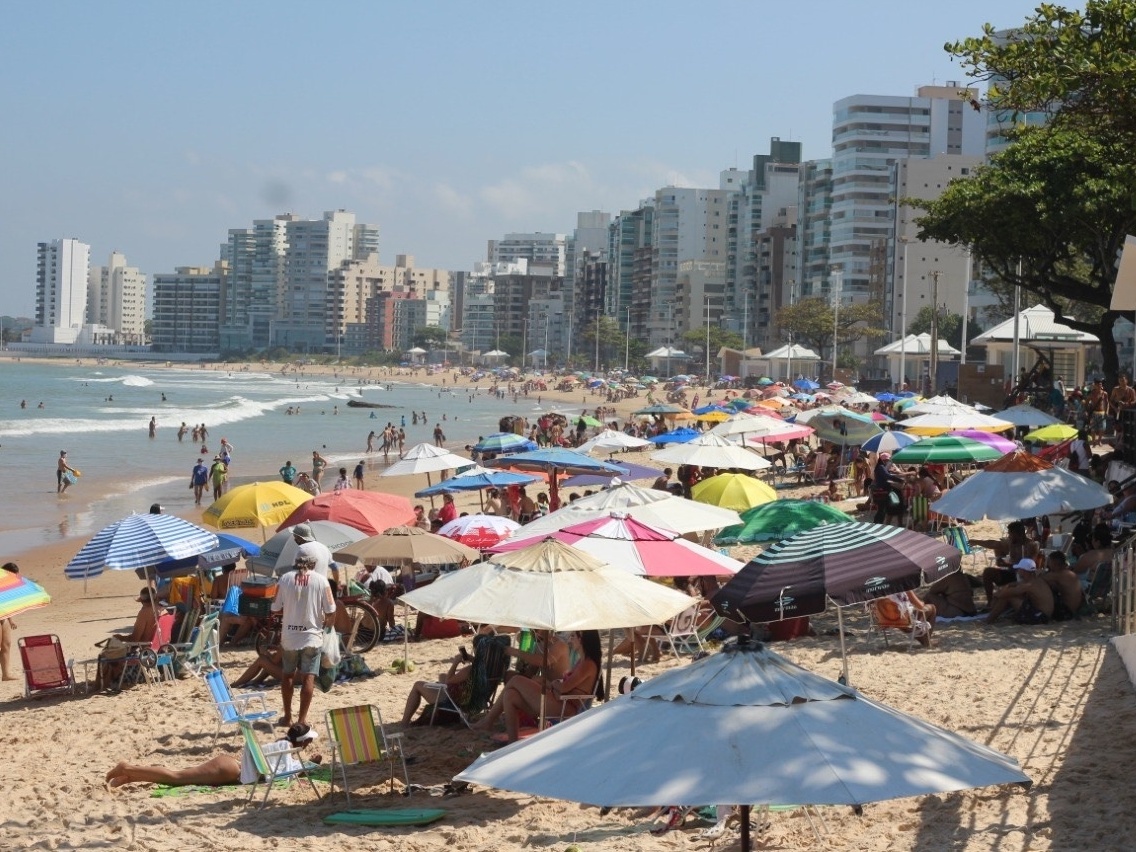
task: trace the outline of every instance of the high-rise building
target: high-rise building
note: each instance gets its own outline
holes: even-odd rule
[[[111,253],[107,266],[92,268],[89,275],[88,288],[87,323],[104,326],[112,331],[114,343],[132,345],[145,343],[146,296],[146,276],[136,268],[127,266],[125,256],[119,252]]]
[[[90,246],[76,239],[70,238],[38,243],[37,252],[36,323],[30,339],[36,343],[71,344],[76,343],[85,321],[90,251]]]
[[[561,292],[563,309],[572,317],[576,327],[583,328],[597,316],[605,313],[606,304],[589,302],[581,291],[588,287],[590,295],[594,298],[596,281],[599,277],[606,281],[606,269],[597,273],[597,265],[607,265],[608,232],[611,222],[611,214],[602,211],[578,212],[576,229],[566,243],[564,284]]]
[[[222,299],[226,284],[227,270],[225,261],[219,259],[213,267],[179,267],[174,274],[154,274],[154,291],[152,348],[154,352],[214,354],[221,351],[220,327]]]
[[[510,263],[522,260],[528,261],[530,265],[551,266],[554,277],[563,278],[566,272],[567,235],[557,234],[537,232],[533,233],[508,233],[500,240],[488,240],[487,262],[492,263]],[[586,217],[592,214],[579,214]]]
[[[263,350],[271,344],[271,325],[276,313],[279,296],[284,286],[284,274],[287,244],[286,225],[297,218],[290,213],[270,219],[254,221],[252,229],[230,229],[227,242],[222,248],[221,257],[227,262],[229,277],[221,307],[221,351]]]
[[[649,289],[654,210],[654,199],[648,199],[636,210],[622,211],[609,227],[607,258],[608,264],[604,314],[618,320],[623,331],[638,339],[647,339],[647,321],[650,311]],[[637,290],[635,281],[647,282]]]

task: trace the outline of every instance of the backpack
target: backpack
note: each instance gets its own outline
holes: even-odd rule
[[[1014,616],[1017,623],[1022,624],[1045,624],[1049,622],[1049,617],[1035,607],[1031,600],[1027,598],[1023,600]]]

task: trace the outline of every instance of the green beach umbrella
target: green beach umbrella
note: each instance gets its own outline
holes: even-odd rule
[[[990,445],[971,439],[948,435],[925,438],[894,453],[892,457],[893,462],[899,464],[915,464],[938,463],[942,464],[984,462],[1000,459],[1004,454]]]
[[[814,528],[824,523],[839,523],[855,521],[852,517],[828,504],[809,500],[780,499],[750,508],[741,514],[742,523],[725,528],[713,539],[716,546],[768,541],[778,541]]]

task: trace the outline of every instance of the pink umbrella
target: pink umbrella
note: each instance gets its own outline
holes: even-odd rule
[[[997,434],[976,430],[959,430],[948,433],[951,435],[962,437],[982,442],[1003,453],[1008,453],[1013,452],[1019,449],[1016,443]]]
[[[654,577],[673,576],[719,576],[736,574],[743,565],[738,561],[682,539],[677,533],[644,524],[620,512],[612,512],[609,517],[596,518],[567,527],[545,536],[511,539],[489,549],[494,553],[509,552],[531,546],[543,538],[555,538],[613,566],[634,574]]]
[[[747,443],[758,445],[806,438],[814,432],[813,428],[802,425],[798,426],[786,423],[787,428],[783,431],[779,429],[776,433],[758,437],[751,437],[747,439]]]

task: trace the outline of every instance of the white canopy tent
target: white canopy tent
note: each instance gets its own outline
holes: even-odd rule
[[[766,362],[768,369],[767,374],[774,378],[790,382],[798,375],[805,375],[812,376],[817,374],[820,357],[815,351],[798,344],[788,344],[754,359],[758,362]]]

